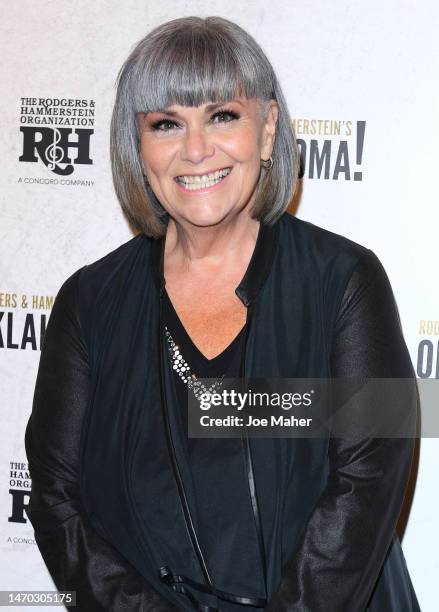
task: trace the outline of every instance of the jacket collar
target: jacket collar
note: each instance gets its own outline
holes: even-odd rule
[[[236,295],[241,299],[245,306],[249,306],[258,295],[270,272],[272,265],[278,240],[279,226],[278,221],[272,225],[260,224],[255,247],[246,271],[241,281],[235,290]],[[154,277],[161,295],[165,289],[164,266],[164,255],[165,237],[158,238],[152,241],[152,262]]]

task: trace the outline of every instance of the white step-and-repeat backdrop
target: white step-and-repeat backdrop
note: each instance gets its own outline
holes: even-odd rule
[[[3,4],[0,26],[2,37],[0,138],[1,180],[0,242],[1,256],[0,297],[0,374],[1,396],[0,461],[0,589],[53,589],[53,584],[38,551],[26,513],[30,487],[23,436],[30,413],[42,338],[54,298],[63,281],[76,269],[101,257],[132,237],[113,193],[109,160],[109,124],[117,72],[134,43],[160,22],[187,15],[219,15],[236,21],[254,35],[269,56],[284,88],[303,155],[302,195],[296,215],[348,237],[374,250],[385,266],[397,300],[406,341],[419,378],[439,379],[439,287],[437,271],[437,235],[439,219],[437,195],[439,79],[439,6],[436,0],[331,1],[315,0],[259,0],[210,2],[205,0],[138,0],[110,1],[25,0]],[[438,484],[439,443],[434,437],[421,439],[411,488],[412,502],[401,521],[406,524],[403,542],[407,563],[423,612],[436,612],[439,573]],[[68,150],[72,165],[51,168],[47,150],[50,144]]]

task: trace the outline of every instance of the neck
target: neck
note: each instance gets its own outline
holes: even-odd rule
[[[167,229],[165,247],[165,277],[167,269],[193,272],[197,274],[212,273],[220,269],[224,272],[226,270],[245,268],[250,260],[257,238],[260,222],[250,217],[247,211],[243,211],[231,220],[214,226],[202,227],[180,223],[170,217]]]

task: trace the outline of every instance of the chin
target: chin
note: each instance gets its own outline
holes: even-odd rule
[[[211,215],[195,215],[188,217],[184,219],[192,225],[199,227],[213,227],[221,223],[225,219],[225,215],[220,215],[222,216],[216,215],[217,216]]]
[[[200,206],[195,204],[187,207],[181,216],[188,222],[199,227],[208,227],[217,225],[230,216],[231,210],[227,210],[221,207],[205,206]]]

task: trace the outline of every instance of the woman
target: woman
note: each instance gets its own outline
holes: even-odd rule
[[[132,240],[70,276],[58,292],[44,340],[32,412],[25,435],[33,486],[28,512],[42,556],[58,588],[76,590],[79,610],[328,611],[419,611],[395,528],[411,468],[413,439],[315,439],[196,439],[186,436],[187,394],[197,391],[197,378],[213,377],[219,386],[222,376],[285,377],[414,377],[388,279],[377,257],[367,248],[285,213],[298,176],[296,147],[286,104],[271,65],[256,42],[238,26],[225,19],[188,17],[165,23],[148,34],[133,51],[120,72],[112,123],[112,163],[116,192],[129,221],[139,232]]]

